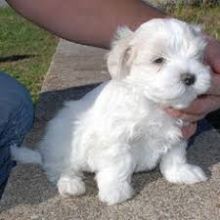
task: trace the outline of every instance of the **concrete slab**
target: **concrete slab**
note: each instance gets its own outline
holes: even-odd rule
[[[4,0],[0,0],[0,8],[3,7],[7,7],[8,5],[6,1]]]
[[[97,188],[92,174],[87,174],[85,178],[87,189],[87,194],[80,197],[62,198],[57,194],[57,190],[49,184],[43,172],[39,167],[32,165],[19,165],[14,169],[0,204],[0,220],[24,220],[28,219],[37,220],[59,220],[98,219],[102,220],[111,219],[123,219],[178,220],[193,219],[204,220],[209,219],[216,220],[220,219],[220,136],[213,128],[209,128],[197,136],[189,150],[188,155],[191,162],[201,165],[209,176],[208,182],[192,185],[193,186],[171,184],[165,181],[157,169],[151,172],[134,175],[133,184],[138,194],[133,199],[118,205],[108,207],[98,201],[97,194]],[[41,99],[37,109],[35,128],[27,138],[28,145],[33,145],[40,137],[43,131],[44,125],[61,106],[64,100],[81,98],[80,97],[94,87],[98,83],[109,78],[107,74],[103,58],[105,51],[99,49],[88,47],[84,47],[61,40],[42,89]],[[85,84],[88,86],[81,86]]]

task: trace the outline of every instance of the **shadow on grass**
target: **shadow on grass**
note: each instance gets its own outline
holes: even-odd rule
[[[58,195],[56,188],[49,183],[46,177],[40,169],[34,169],[30,166],[24,165],[26,168],[18,174],[19,178],[11,180],[6,195],[14,199],[4,198],[0,210],[10,209],[22,204],[39,204],[44,202],[53,198],[56,203],[58,203],[63,200]],[[33,141],[36,142],[41,138],[46,122],[50,120],[62,106],[64,101],[79,99],[99,84],[90,85],[65,89],[63,90],[46,92],[41,94],[39,102],[36,109],[36,125],[31,134],[32,137],[39,136]],[[215,144],[220,142],[220,135],[216,132],[209,132],[213,128],[208,124],[203,121],[199,128],[200,128],[197,134],[191,142],[191,146],[189,150],[189,159],[191,163],[200,165],[205,170],[207,174],[210,174],[209,168],[220,161],[220,157],[219,144]],[[145,186],[156,181],[162,177],[158,171],[158,168],[155,171],[137,174],[133,176],[132,183],[139,194]],[[85,203],[88,199],[92,199],[93,202],[99,204],[97,198],[95,199],[98,192],[94,179],[94,175],[87,174],[86,179],[87,195],[80,197],[72,197],[71,199],[75,205]],[[37,136],[37,132],[40,130],[41,135]],[[14,195],[9,194],[14,192]]]
[[[32,58],[38,56],[36,55],[31,54],[33,55],[31,55],[25,54],[23,55],[15,55],[0,57],[0,63],[11,62],[20,61],[26,59]]]

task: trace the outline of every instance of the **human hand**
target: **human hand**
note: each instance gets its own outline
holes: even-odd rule
[[[203,118],[208,114],[220,108],[220,42],[209,36],[207,36],[207,40],[208,42],[207,47],[205,53],[205,63],[207,63],[211,68],[213,73],[212,76],[212,85],[207,94],[197,98],[189,107],[183,110],[177,110],[170,108],[166,110],[171,116],[182,119],[183,121],[187,122],[187,126],[184,126],[182,130],[183,137],[187,139],[191,137],[196,131],[197,126],[197,122]]]

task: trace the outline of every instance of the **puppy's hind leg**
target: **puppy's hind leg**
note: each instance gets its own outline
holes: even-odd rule
[[[60,194],[61,195],[65,197],[68,196],[76,196],[84,194],[86,190],[85,185],[85,184],[82,179],[82,174],[78,172],[67,172],[63,174],[62,174],[59,179],[57,183],[57,187]]]

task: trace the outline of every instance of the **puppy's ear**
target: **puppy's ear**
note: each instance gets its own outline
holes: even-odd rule
[[[135,55],[134,49],[129,44],[129,43],[133,37],[134,33],[128,28],[124,27],[124,28],[119,28],[116,34],[115,39],[112,44],[112,48],[110,52],[108,53],[107,58],[107,66],[110,74],[113,79],[120,79],[124,77],[129,74],[130,68]]]

